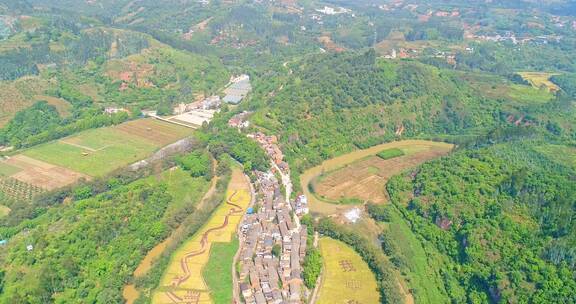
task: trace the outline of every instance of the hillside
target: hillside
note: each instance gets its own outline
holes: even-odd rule
[[[573,186],[574,167],[568,162],[555,162],[547,156],[537,152],[542,144],[534,141],[516,141],[509,144],[501,144],[486,148],[459,151],[450,157],[424,165],[416,172],[399,176],[388,184],[388,191],[392,198],[393,206],[389,206],[383,221],[396,225],[408,225],[408,229],[383,233],[384,250],[397,261],[396,266],[415,282],[416,299],[425,302],[428,282],[422,268],[413,267],[419,259],[436,271],[438,288],[445,291],[444,298],[459,302],[522,302],[526,301],[543,302],[574,302],[576,283],[571,273],[575,270],[574,239],[576,230],[571,220],[573,203],[576,197]],[[412,245],[402,244],[403,240],[411,240]],[[412,250],[421,246],[425,249],[421,251]]]
[[[0,122],[5,125],[17,111],[25,109],[38,101],[44,100],[58,107],[72,107],[73,118],[78,118],[88,105],[93,108],[106,106],[125,107],[135,113],[144,108],[170,107],[179,102],[191,102],[202,96],[216,92],[227,83],[229,76],[227,71],[218,59],[210,56],[203,56],[176,49],[157,41],[149,35],[133,31],[102,27],[94,27],[93,20],[77,19],[77,23],[73,23],[64,16],[30,17],[22,15],[16,22],[20,25],[35,19],[34,25],[17,27],[19,31],[0,43],[0,84],[4,89],[0,101],[4,111],[0,114]],[[10,46],[21,42],[23,45]]]
[[[266,102],[254,117],[255,123],[275,134],[279,134],[287,156],[299,170],[317,164],[322,160],[359,148],[363,148],[399,138],[438,138],[466,140],[485,133],[499,126],[504,127],[516,125],[545,124],[552,116],[542,116],[542,109],[550,107],[537,91],[527,86],[508,84],[508,87],[521,88],[523,96],[535,103],[515,102],[505,91],[488,94],[481,86],[491,86],[490,80],[477,79],[471,84],[460,74],[410,61],[391,62],[376,58],[375,52],[370,51],[361,53],[351,53],[312,57],[294,65],[293,76],[271,97],[262,97]],[[567,123],[567,136],[572,137],[573,124]],[[540,117],[535,116],[534,112],[541,112]],[[566,120],[575,121],[567,115]]]
[[[379,211],[367,210],[387,228],[369,228],[371,233],[379,233],[383,251],[409,286],[416,301],[426,303],[451,302],[545,301],[572,301],[576,282],[571,274],[574,270],[573,242],[576,231],[570,221],[575,194],[570,186],[575,176],[573,150],[575,131],[574,101],[563,92],[551,98],[529,85],[503,80],[495,87],[497,78],[479,73],[467,74],[431,67],[412,61],[389,62],[378,59],[370,52],[350,53],[310,57],[290,66],[294,76],[261,103],[253,118],[258,127],[279,137],[289,162],[298,171],[347,152],[393,140],[409,138],[436,138],[458,143],[457,151],[392,178],[386,187],[392,203]],[[362,239],[366,227],[352,224],[349,228]],[[394,299],[395,292],[388,286],[386,298]],[[346,184],[359,172],[350,172]],[[348,210],[341,206],[324,210]],[[549,285],[554,279],[563,284]],[[355,198],[338,196],[340,200]],[[342,211],[330,215],[338,217]],[[344,170],[355,170],[350,165]],[[301,170],[292,175],[298,177]]]

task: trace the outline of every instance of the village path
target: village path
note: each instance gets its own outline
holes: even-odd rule
[[[271,162],[273,167],[280,173],[282,182],[286,191],[285,193],[285,197],[289,210],[293,210],[292,206],[290,203],[290,199],[292,192],[293,185],[292,184],[289,173],[285,173],[281,170],[280,169],[277,164],[272,161]],[[294,219],[297,229],[299,230],[301,226],[299,217],[295,215]]]

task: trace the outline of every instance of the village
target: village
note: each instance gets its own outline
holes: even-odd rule
[[[256,180],[254,184],[256,200],[254,204],[248,211],[239,227],[240,251],[236,262],[239,267],[239,274],[238,287],[245,303],[267,304],[292,303],[302,303],[308,294],[302,280],[302,266],[306,253],[308,237],[307,227],[300,224],[299,217],[308,213],[307,198],[303,195],[299,195],[295,200],[290,201],[291,186],[289,176],[289,166],[283,159],[283,155],[277,144],[277,136],[267,136],[262,133],[258,132],[247,136],[258,142],[271,160],[273,169],[268,172],[255,171]],[[238,118],[232,118],[231,123],[237,123]],[[281,182],[286,192],[282,193]],[[280,182],[276,174],[282,177]],[[241,113],[243,118],[247,113]]]

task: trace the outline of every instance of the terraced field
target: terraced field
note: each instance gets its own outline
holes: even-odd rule
[[[555,92],[561,90],[557,85],[550,81],[550,76],[559,75],[555,73],[535,72],[519,72],[518,74],[525,80],[529,82],[533,87],[538,88],[544,88],[551,92]]]
[[[229,243],[233,241],[239,223],[243,212],[250,203],[250,189],[249,180],[245,177],[240,169],[235,168],[232,173],[232,177],[227,190],[227,200],[218,207],[212,216],[201,229],[174,254],[168,267],[161,280],[160,286],[153,295],[152,302],[157,304],[180,303],[214,303],[212,293],[203,275],[203,270],[209,261],[211,249],[214,243]],[[232,264],[221,267],[232,272]]]

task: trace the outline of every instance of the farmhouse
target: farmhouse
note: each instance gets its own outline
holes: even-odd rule
[[[252,112],[244,111],[240,113],[235,115],[228,121],[228,125],[233,128],[236,128],[241,129],[249,127],[250,123],[247,119],[251,113]]]

